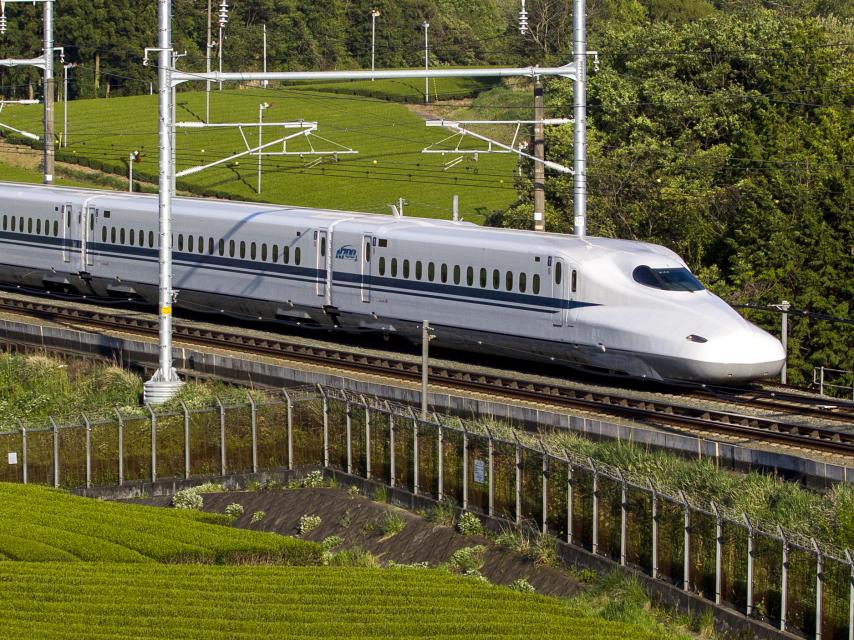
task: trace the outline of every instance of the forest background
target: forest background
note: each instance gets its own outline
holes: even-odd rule
[[[599,52],[599,66],[589,77],[589,233],[662,243],[678,252],[711,290],[734,304],[764,307],[788,299],[794,308],[816,314],[790,321],[790,382],[810,382],[814,365],[854,370],[854,327],[851,323],[854,283],[854,4],[847,0],[588,0],[588,48]],[[377,68],[423,65],[422,21],[430,22],[431,65],[558,64],[571,60],[572,6],[571,0],[529,0],[530,32],[524,37],[518,33],[518,0],[232,0],[224,69],[260,67],[260,25],[267,24],[270,68],[282,70],[370,67],[370,9],[381,10],[382,27],[377,34]],[[156,42],[156,3],[152,0],[60,0],[57,4],[57,42],[65,46],[66,61],[82,64],[70,91],[72,99],[147,93],[154,71],[140,64],[141,51]],[[202,0],[173,0],[176,49],[188,52],[180,67],[204,70],[207,3]],[[7,11],[10,27],[0,39],[0,58],[36,55],[40,50],[40,17],[41,8],[23,4]],[[572,231],[572,177],[548,175],[547,182],[547,226],[552,231]],[[532,219],[530,167],[523,164],[516,203],[488,218],[493,225],[529,227]],[[0,96],[25,97],[39,92],[37,73],[23,68],[0,72]],[[546,83],[548,117],[569,117],[572,113],[572,83],[553,79]],[[546,157],[571,158],[572,128],[549,128]],[[751,319],[778,333],[779,315],[747,310]]]

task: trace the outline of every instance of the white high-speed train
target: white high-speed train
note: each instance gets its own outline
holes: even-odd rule
[[[746,381],[778,374],[786,357],[780,341],[748,322],[699,283],[676,254],[664,247],[639,242],[486,228],[466,223],[223,201],[178,198],[173,201],[173,257],[177,307],[334,328],[351,332],[372,331],[420,340],[422,320],[431,322],[438,346],[558,363],[602,373],[669,381],[723,382]],[[158,202],[154,196],[0,183],[0,282],[99,296],[132,297],[157,305],[158,263]]]

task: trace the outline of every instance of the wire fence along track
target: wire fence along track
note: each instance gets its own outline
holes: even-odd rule
[[[795,424],[782,420],[710,409],[648,398],[638,398],[522,379],[510,375],[486,374],[445,366],[431,365],[428,370],[431,384],[552,405],[564,408],[580,409],[639,421],[697,429],[849,455],[854,453],[854,433],[833,429]],[[385,354],[372,355],[348,351],[344,348],[308,345],[275,338],[260,338],[236,331],[202,328],[191,323],[176,321],[173,326],[174,338],[195,344],[239,350],[261,355],[286,358],[313,364],[416,381],[421,379],[421,364]],[[62,306],[36,300],[23,300],[0,295],[0,309],[37,316],[48,319],[153,336],[158,334],[157,317],[139,314],[127,315],[107,310],[97,311]],[[787,405],[790,415],[812,412],[808,399],[807,407]],[[854,410],[834,415],[854,425]]]
[[[321,387],[285,392],[280,396],[233,405],[167,412],[147,408],[139,413],[81,417],[77,422],[0,434],[0,448],[17,456],[17,463],[0,466],[0,481],[76,488],[289,469],[321,468],[341,471],[436,500],[449,500],[466,510],[502,519],[510,526],[555,538],[703,597],[712,602],[806,637],[843,638],[854,623],[849,609],[854,568],[847,551],[732,512],[718,505],[657,489],[649,479],[548,446],[525,436],[501,438],[482,425],[434,415],[429,420],[419,420],[411,407]]]

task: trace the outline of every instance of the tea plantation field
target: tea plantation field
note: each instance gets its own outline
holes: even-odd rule
[[[488,212],[508,206],[517,196],[512,184],[516,167],[515,155],[465,156],[462,162],[448,169],[444,164],[460,155],[421,154],[422,149],[450,135],[446,130],[425,127],[424,120],[401,105],[362,96],[322,92],[305,86],[280,88],[212,91],[211,122],[257,123],[261,102],[273,104],[264,113],[264,122],[317,121],[319,138],[289,140],[287,151],[356,149],[358,155],[340,155],[337,159],[295,155],[264,158],[262,194],[256,194],[257,157],[244,157],[180,180],[179,187],[229,197],[305,206],[384,213],[402,196],[408,201],[408,215],[449,218],[453,195],[460,195],[460,211],[467,220],[480,222]],[[137,175],[153,178],[157,176],[156,95],[70,101],[68,148],[58,150],[57,158],[84,162],[95,168],[126,175],[128,154],[137,149],[144,155],[134,168]],[[218,160],[246,149],[240,133],[234,128],[218,129],[179,129],[177,136],[177,163],[180,170]],[[179,92],[176,119],[188,122],[202,122],[205,111],[205,92]],[[35,132],[41,129],[42,105],[20,106],[3,113],[10,125]],[[264,142],[295,131],[265,126]],[[257,146],[258,128],[243,129],[249,143]],[[396,90],[406,93],[415,89],[405,86]]]

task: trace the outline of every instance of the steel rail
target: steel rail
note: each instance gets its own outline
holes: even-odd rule
[[[621,417],[642,422],[698,429],[850,455],[854,455],[854,434],[834,429],[793,424],[782,420],[723,411],[664,401],[631,397],[515,378],[511,375],[485,374],[454,367],[431,365],[429,369],[430,383],[437,386],[500,396]],[[335,347],[324,347],[293,343],[286,339],[255,337],[224,328],[210,329],[175,320],[175,337],[194,344],[222,348],[234,348],[260,355],[285,358],[327,367],[336,366],[373,375],[393,376],[413,381],[420,380],[420,363],[385,355],[362,354]],[[0,295],[0,309],[50,320],[154,336],[159,332],[156,316],[124,315],[110,311],[96,311],[31,300],[11,298]],[[789,407],[795,411],[802,411],[800,407]]]

